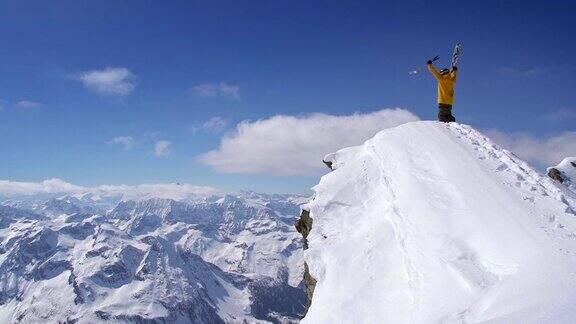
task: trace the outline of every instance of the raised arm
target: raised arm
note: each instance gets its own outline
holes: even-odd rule
[[[441,79],[441,75],[440,74],[437,70],[433,65],[431,61],[428,61],[427,64],[427,66],[429,70],[437,80],[439,80]]]
[[[450,72],[450,76],[452,81],[455,83],[457,79],[457,70],[458,70],[456,66],[452,66],[452,68]]]

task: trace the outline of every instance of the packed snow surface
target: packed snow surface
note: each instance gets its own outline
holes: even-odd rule
[[[361,146],[347,148],[326,157],[335,170],[322,178],[315,188],[315,198],[308,206],[313,222],[305,257],[312,275],[317,281],[310,309],[301,323],[573,323],[576,316],[576,195],[537,171],[469,126],[454,123],[416,122],[383,131]]]

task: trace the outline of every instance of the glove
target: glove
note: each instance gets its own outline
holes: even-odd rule
[[[455,66],[452,66],[452,70],[456,71],[457,70],[459,69]]]
[[[432,60],[428,60],[427,62],[427,66],[428,65],[432,64]]]

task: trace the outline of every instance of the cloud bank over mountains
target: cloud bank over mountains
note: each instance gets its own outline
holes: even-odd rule
[[[325,172],[325,167],[320,162],[325,155],[336,151],[344,147],[359,145],[381,130],[397,126],[404,123],[420,120],[417,116],[405,109],[396,108],[394,109],[384,109],[369,113],[358,113],[340,116],[319,113],[299,116],[278,115],[254,121],[244,121],[238,124],[233,131],[223,135],[218,148],[200,155],[199,161],[211,167],[216,172],[227,174],[264,174],[286,176],[316,176]],[[499,144],[540,169],[559,163],[563,158],[574,155],[576,151],[576,132],[569,131],[546,137],[540,137],[527,133],[509,133],[494,129],[485,131],[487,135]]]
[[[507,133],[497,130],[490,130],[486,132],[489,137],[502,146],[519,156],[519,157],[532,163],[539,167],[548,167],[557,164],[568,156],[574,156],[576,152],[576,132],[564,132],[557,135],[545,138],[541,138],[525,133]]]
[[[55,178],[38,182],[21,182],[4,180],[0,180],[0,196],[38,195],[47,194],[69,194],[78,195],[91,194],[97,197],[116,197],[120,196],[129,199],[164,198],[177,200],[186,198],[197,195],[208,195],[220,192],[212,187],[173,183],[159,184],[121,185],[104,185],[93,187],[87,187],[75,185],[64,181],[60,179]]]
[[[344,147],[358,145],[375,135],[380,130],[400,125],[407,122],[419,120],[417,116],[404,109],[396,108],[394,109],[384,109],[370,113],[358,113],[342,116],[317,113],[308,115],[296,116],[277,115],[269,118],[252,121],[245,121],[238,124],[235,131],[223,136],[218,149],[205,153],[199,157],[200,161],[212,167],[215,171],[223,173],[292,175],[317,175],[325,171],[321,161],[324,155],[338,150]]]

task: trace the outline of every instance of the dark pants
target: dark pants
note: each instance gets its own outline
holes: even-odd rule
[[[439,104],[438,120],[442,122],[455,122],[456,120],[454,116],[452,114],[452,105],[444,104]]]

